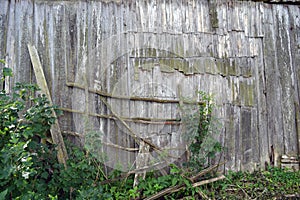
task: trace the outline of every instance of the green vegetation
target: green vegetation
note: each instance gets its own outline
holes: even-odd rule
[[[192,101],[188,103],[181,106],[182,117],[182,121],[184,125],[183,131],[185,139],[188,141],[189,146],[189,150],[191,154],[189,161],[185,163],[188,168],[194,170],[199,171],[209,166],[211,159],[215,159],[217,154],[223,150],[222,145],[216,140],[216,136],[219,132],[219,127],[218,120],[213,117],[213,111],[216,105],[214,104],[212,96],[201,91],[197,93],[200,95],[200,104]],[[188,100],[185,101],[188,102]]]
[[[213,199],[300,199],[300,171],[292,171],[287,169],[283,169],[275,167],[271,167],[266,170],[262,171],[258,170],[251,173],[247,172],[230,172],[223,181],[216,182],[205,186],[200,189],[209,197]]]
[[[187,138],[191,140],[190,146],[191,156],[185,167],[180,167],[171,163],[168,175],[161,176],[158,171],[148,172],[146,178],[140,181],[138,185],[133,188],[134,176],[115,170],[107,174],[103,172],[103,164],[88,151],[75,146],[66,141],[69,158],[67,162],[67,168],[57,162],[55,146],[48,140],[50,127],[54,122],[51,109],[59,110],[55,107],[49,106],[48,101],[44,95],[36,96],[37,86],[29,84],[18,84],[9,95],[3,88],[0,95],[0,199],[78,199],[141,199],[161,193],[160,199],[209,199],[244,199],[256,198],[260,199],[285,198],[287,194],[299,195],[300,181],[300,173],[276,168],[270,168],[266,171],[256,171],[252,173],[245,172],[229,173],[226,178],[221,181],[210,183],[200,186],[193,185],[202,181],[210,180],[217,175],[213,172],[216,167],[210,167],[208,159],[213,159],[222,148],[213,138],[212,131],[215,130],[211,114],[214,106],[209,95],[201,94],[203,104],[192,107],[193,112],[185,112],[183,119],[190,123],[186,123]],[[12,76],[11,69],[3,68],[2,82],[8,76]]]

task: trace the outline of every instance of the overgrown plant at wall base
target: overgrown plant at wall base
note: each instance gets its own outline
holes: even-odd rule
[[[22,196],[22,199],[31,199],[36,190],[41,194],[51,193],[51,191],[46,191],[47,187],[41,186],[41,182],[47,183],[50,175],[55,173],[50,166],[56,162],[52,155],[55,154],[54,146],[45,142],[41,144],[41,141],[46,141],[47,135],[54,120],[52,116],[52,107],[48,106],[48,99],[44,96],[35,97],[34,95],[38,88],[36,85],[28,84],[23,84],[17,83],[9,94],[3,89],[0,94],[0,182],[0,197],[13,199]],[[1,81],[4,81],[6,76],[11,76],[13,72],[8,68],[3,68]]]
[[[207,181],[206,174],[219,166],[213,166],[201,171],[191,177],[190,171],[172,164],[170,166],[170,173],[164,176],[157,175],[156,171],[148,172],[145,180],[140,180],[138,185],[132,188],[134,176],[115,170],[108,174],[103,173],[103,164],[88,151],[83,150],[66,141],[66,146],[70,153],[66,168],[57,162],[55,146],[50,143],[43,142],[54,120],[50,112],[52,108],[48,106],[45,96],[34,97],[37,86],[29,84],[17,84],[13,91],[9,94],[2,89],[0,96],[0,200],[8,199],[35,200],[47,199],[51,200],[62,199],[73,199],[80,200],[87,199],[94,200],[103,199],[107,200],[170,199],[248,199],[252,198],[265,199],[284,198],[290,196],[299,199],[299,180],[300,176],[299,172],[294,173],[281,169],[271,168],[266,171],[257,171],[252,174],[245,172],[231,173],[222,181],[202,186],[195,186],[195,181]],[[205,124],[213,121],[211,115],[201,118],[195,116],[201,113],[208,114],[210,109],[203,104],[202,110],[197,106],[197,112],[190,113],[190,117],[203,120],[203,123],[192,123],[188,126],[195,128],[194,132],[196,137],[204,130]],[[207,137],[199,137],[192,141],[198,142],[205,141]],[[6,68],[5,76],[11,75],[11,71]],[[207,166],[205,161],[202,167]],[[157,193],[162,195],[156,197]]]
[[[206,167],[208,167],[210,159],[214,158],[218,153],[222,151],[222,145],[213,137],[219,133],[219,127],[218,120],[213,115],[213,111],[216,105],[213,101],[213,96],[201,91],[197,93],[200,95],[200,104],[196,104],[191,102],[190,104],[185,104],[181,106],[182,115],[182,119],[184,126],[184,136],[188,143],[188,150],[190,151],[190,155],[187,163],[187,167],[192,168],[198,172]]]

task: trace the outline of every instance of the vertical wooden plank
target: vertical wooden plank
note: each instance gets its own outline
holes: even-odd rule
[[[246,108],[242,108],[241,111],[241,119],[240,124],[241,122],[240,131],[240,135],[242,144],[241,145],[242,148],[241,151],[242,154],[241,159],[242,168],[240,169],[245,170],[252,171],[253,169],[252,163],[253,157],[252,158],[253,152],[253,139],[253,135],[251,131],[251,128],[253,124],[251,114],[251,110]]]
[[[261,167],[263,167],[264,166],[260,164],[260,146],[261,144],[259,142],[259,125],[258,116],[257,107],[255,107],[251,109],[251,119],[252,125],[250,129],[250,132],[252,136],[251,146],[252,152],[251,156],[252,160],[252,161],[248,166],[252,169],[250,170],[255,170]]]
[[[300,82],[299,80],[300,76],[300,69],[296,66],[300,66],[300,19],[298,14],[300,10],[300,8],[295,6],[289,6],[288,9],[289,9],[290,27],[291,48],[292,60],[294,73],[295,81],[295,96],[294,94],[295,100],[295,107],[296,121],[298,148],[298,157],[300,153],[300,116],[299,104]]]
[[[283,130],[282,111],[281,102],[283,102],[281,95],[280,97],[281,89],[279,67],[277,60],[278,54],[276,44],[277,36],[276,32],[277,32],[278,27],[276,19],[274,15],[274,5],[265,5],[270,8],[265,10],[264,16],[265,22],[264,29],[265,35],[263,47],[264,56],[266,89],[267,117],[267,122],[268,126],[267,133],[269,138],[269,142],[268,151],[270,152],[271,145],[273,145],[275,149],[275,165],[279,164],[278,163],[278,159],[279,155],[283,153]]]
[[[196,22],[195,23],[197,28],[197,32],[200,33],[206,32],[210,32],[210,18],[206,16],[209,12],[208,3],[207,1],[195,1],[196,5],[196,6],[195,10],[194,15],[197,15],[193,17],[196,18]]]
[[[176,34],[181,34],[182,32],[182,22],[183,24],[182,15],[182,0],[174,0],[169,4],[169,8],[172,12],[171,11],[172,19],[172,32]]]
[[[294,98],[295,92],[294,90],[295,86],[295,73],[293,63],[293,59],[292,55],[290,29],[291,31],[290,21],[287,7],[277,7],[276,12],[277,21],[278,25],[278,34],[276,39],[277,57],[278,67],[279,65],[280,82],[282,87],[281,89],[282,101],[281,103],[283,119],[283,128],[284,134],[282,139],[284,147],[284,153],[289,155],[293,155],[297,154],[298,149],[296,139],[297,137],[295,123],[295,109],[294,104],[295,96]]]
[[[0,11],[0,38],[2,38],[0,41],[0,58],[1,60],[5,60],[6,58],[6,43],[10,41],[8,41],[7,31],[8,33],[7,29],[9,20],[9,2],[7,1],[1,1],[0,4],[1,4]],[[0,69],[1,75],[2,77],[2,71],[4,66],[5,66],[4,64],[0,64]],[[3,87],[3,82],[1,80],[0,85],[1,91]],[[6,65],[6,67],[11,67],[8,65]]]
[[[7,36],[7,31],[9,16],[9,1],[6,1],[2,0],[0,3],[1,4],[0,11],[0,38],[2,38],[0,41],[0,47],[1,45],[0,52],[0,59],[5,59],[6,50]],[[0,68],[0,69],[2,73],[2,68]]]
[[[235,129],[234,135],[235,139],[235,170],[240,171],[242,168],[242,158],[244,152],[242,150],[242,140],[243,136],[240,134],[242,133],[241,128],[242,128],[241,123],[241,107],[237,106],[234,106],[234,113],[235,117],[234,122],[236,128]]]

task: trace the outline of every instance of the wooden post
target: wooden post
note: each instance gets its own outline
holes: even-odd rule
[[[28,44],[28,48],[31,60],[36,78],[38,86],[40,87],[42,93],[45,94],[48,99],[50,103],[51,106],[52,104],[53,106],[51,97],[47,84],[44,74],[42,66],[36,48],[32,45]],[[65,146],[61,132],[60,128],[55,111],[52,108],[52,114],[56,119],[54,124],[52,125],[50,130],[53,143],[57,145],[57,149],[58,153],[57,154],[58,162],[64,164],[65,168],[66,166],[67,168],[66,161],[68,158],[67,152]]]

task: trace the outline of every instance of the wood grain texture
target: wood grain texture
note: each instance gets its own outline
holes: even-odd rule
[[[50,106],[52,106],[52,100],[45,77],[38,53],[35,47],[30,44],[28,44],[28,49],[30,56],[35,75],[37,82],[37,84],[41,90],[42,94],[46,95],[49,101]],[[55,119],[55,121],[52,125],[50,130],[53,143],[58,146],[57,147],[57,154],[58,162],[62,164],[66,167],[67,167],[67,163],[68,156],[64,142],[59,124],[55,111],[52,108],[52,114]]]
[[[100,92],[105,100],[113,109],[116,115],[123,117],[134,132],[149,140],[157,146],[168,149],[168,153],[175,157],[183,155],[185,146],[181,135],[182,129],[179,124],[157,123],[140,123],[142,119],[181,119],[179,104],[183,97],[199,101],[197,91],[201,90],[214,95],[217,106],[215,116],[220,119],[220,133],[217,137],[226,147],[223,160],[227,160],[223,170],[252,170],[269,162],[270,152],[273,145],[275,156],[275,164],[279,165],[279,157],[284,154],[299,154],[299,133],[300,19],[298,1],[235,1],[231,0],[217,1],[185,1],[181,0],[161,1],[100,1],[54,1],[38,0],[10,1],[0,0],[0,58],[4,58],[16,76],[5,86],[10,89],[15,82],[35,82],[26,43],[31,43],[36,46],[54,104],[73,112],[66,112],[59,119],[63,131],[68,131],[83,134],[78,138],[70,138],[76,143],[82,145],[92,133],[99,133],[106,143],[115,145],[97,147],[125,166],[130,168],[134,162],[138,152],[125,153],[120,149],[116,151],[116,147],[140,149],[138,145],[103,102],[99,98]],[[152,157],[158,156],[153,153]]]

